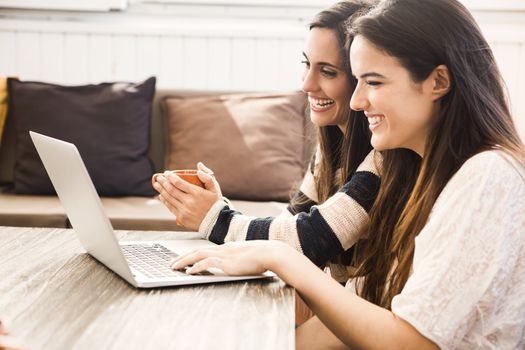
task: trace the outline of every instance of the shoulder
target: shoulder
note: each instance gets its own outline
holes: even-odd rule
[[[476,168],[475,169],[490,167],[488,168],[500,167],[503,169],[510,171],[524,171],[523,167],[510,155],[505,152],[506,151],[493,149],[494,150],[489,150],[478,153],[473,156],[466,161],[461,168],[462,169]]]
[[[377,176],[379,176],[380,172],[382,168],[383,161],[383,157],[380,152],[373,149],[372,149],[359,166],[357,170],[357,172],[364,171],[369,172]]]
[[[465,222],[470,215],[472,220],[480,223],[482,218],[489,218],[496,223],[498,215],[505,218],[509,215],[517,215],[525,209],[525,168],[510,155],[500,150],[491,150],[478,153],[467,160],[448,182],[439,196],[433,208],[429,220],[442,216],[445,221],[458,214],[457,222]]]
[[[493,186],[494,184],[507,185],[506,187],[525,187],[525,168],[516,160],[510,155],[501,150],[488,150],[477,154],[468,159],[451,179],[446,187],[463,186],[467,184],[471,184],[479,188]]]

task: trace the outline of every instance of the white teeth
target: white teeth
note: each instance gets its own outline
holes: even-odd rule
[[[368,117],[368,120],[370,125],[374,125],[379,123],[385,119],[384,117],[374,116],[376,117]]]
[[[328,106],[334,103],[335,103],[335,101],[331,99],[321,99],[309,98],[310,105],[311,104],[321,108],[324,107]]]

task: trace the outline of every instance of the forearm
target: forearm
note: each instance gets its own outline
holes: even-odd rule
[[[312,310],[331,331],[348,346],[354,349],[438,349],[435,345],[419,333],[409,324],[396,316],[390,311],[375,305],[355,295],[312,264],[305,257],[300,254],[288,251],[285,256],[273,262],[272,270],[276,273],[287,283],[294,287]]]
[[[232,210],[224,204],[214,205],[204,220],[199,231],[205,234],[206,238],[216,243],[221,244],[225,242],[251,240],[274,240],[284,242],[306,256],[317,265],[321,266],[334,257],[343,252],[345,248],[352,246],[360,237],[360,228],[367,219],[367,213],[344,193],[338,193],[323,205],[312,208],[309,213],[301,213],[295,216],[286,216],[259,218],[247,216]]]

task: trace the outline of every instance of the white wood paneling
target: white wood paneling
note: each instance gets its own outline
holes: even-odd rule
[[[496,60],[506,85],[511,105],[511,109],[517,126],[520,131],[522,138],[525,138],[525,108],[524,97],[525,87],[524,83],[525,75],[525,67],[523,63],[525,60],[525,43],[512,43],[504,41],[505,42],[495,42],[491,43]]]
[[[251,38],[232,38],[232,63],[231,86],[233,90],[252,90],[257,89],[254,82],[255,76],[255,70],[260,69],[260,67],[256,67],[253,63],[255,60],[255,40]]]
[[[517,69],[519,66],[520,46],[519,44],[505,43],[491,43],[498,66],[505,81],[513,107],[514,107],[514,102],[517,101],[517,90],[519,77],[517,73]]]
[[[68,83],[65,79],[65,73],[64,69],[65,63],[64,33],[48,33],[42,32],[40,36],[40,57],[41,61],[40,68],[40,79],[48,81],[61,82]]]
[[[111,35],[95,34],[87,34],[88,40],[88,74],[89,78],[88,82],[92,83],[96,83],[109,80],[114,80],[115,78],[112,68],[113,50]]]
[[[301,63],[303,59],[302,53],[304,49],[304,39],[290,39],[284,38],[280,40],[280,47],[277,68],[279,79],[279,85],[284,89],[299,89],[302,85],[301,80],[302,82],[303,67]]]
[[[4,7],[13,8],[39,9],[52,10],[58,10],[56,9],[65,10],[88,11],[108,11],[114,9],[125,9],[127,6],[127,0],[96,0],[82,1],[60,0],[48,0],[44,1],[40,0],[0,0],[0,6]]]
[[[207,60],[208,74],[208,88],[211,90],[231,89],[231,77],[233,68],[232,59],[232,40],[229,38],[216,38],[216,39],[208,41],[208,56]]]
[[[64,41],[64,74],[65,78],[64,81],[72,85],[82,84],[90,80],[89,73],[89,45],[88,47],[89,36],[80,34],[65,34]]]
[[[8,31],[0,31],[0,69],[0,73],[7,75],[16,75],[18,71],[18,68],[16,64],[16,32]]]
[[[183,74],[183,39],[179,37],[164,36],[160,38],[160,74],[158,77],[158,86],[166,88],[182,88],[183,84],[182,78]]]
[[[279,60],[280,42],[278,39],[255,39],[255,57],[253,63],[257,69],[253,71],[255,75],[254,80],[254,85],[263,90],[271,90],[276,88],[279,84],[278,70],[277,69]]]
[[[157,36],[138,36],[135,38],[136,42],[136,70],[135,77],[138,79],[144,79],[150,76],[160,76],[160,38]]]
[[[525,143],[525,41],[520,44],[519,62],[517,68],[518,83],[513,92],[514,94],[513,104],[513,108],[515,120],[517,124],[518,129],[521,133],[522,139]]]
[[[125,81],[126,80],[135,80],[136,76],[136,62],[137,58],[136,53],[136,37],[133,35],[119,35],[121,34],[112,36],[112,50],[113,55],[111,63],[112,65],[112,73],[113,79]]]
[[[207,42],[207,38],[195,37],[185,37],[183,40],[183,60],[182,64],[183,68],[182,77],[182,84],[185,89],[201,89],[205,90],[207,88],[208,80],[208,71],[207,62],[210,57],[208,57]]]
[[[41,51],[40,44],[41,46],[40,34],[36,32],[18,32],[16,40],[16,52],[12,53],[15,55],[17,63],[17,70],[12,75],[18,76],[22,79],[29,80],[37,80],[40,78],[41,66],[41,59],[40,55]],[[2,45],[1,51],[6,52]],[[2,73],[1,69],[0,73]]]

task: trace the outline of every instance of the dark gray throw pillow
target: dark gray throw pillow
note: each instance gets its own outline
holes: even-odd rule
[[[63,86],[39,82],[26,82],[15,79],[8,79],[9,103],[8,118],[14,123],[16,136],[16,148],[14,178],[14,191],[20,194],[55,194],[54,189],[32,142],[28,132],[30,130],[73,143],[77,146],[99,195],[108,196],[154,195],[150,180],[153,172],[153,165],[148,156],[152,107],[156,79],[152,77],[141,83],[104,83],[96,85],[74,86]],[[68,164],[63,164],[63,171],[68,172]]]

